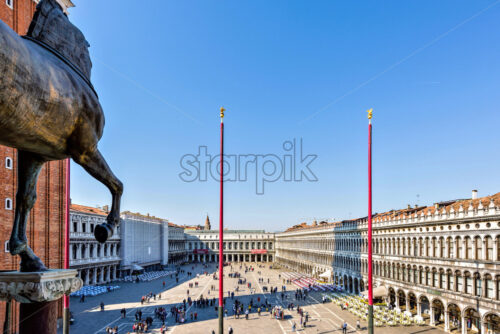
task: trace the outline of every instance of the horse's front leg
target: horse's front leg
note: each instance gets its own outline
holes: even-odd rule
[[[96,240],[102,243],[106,242],[113,234],[114,227],[118,225],[120,221],[120,202],[123,191],[123,187],[122,183],[113,173],[99,151],[96,149],[92,151],[79,154],[73,155],[73,159],[85,169],[90,174],[95,178],[108,187],[112,195],[112,205],[111,210],[107,218],[107,223],[96,226],[94,230],[94,233]]]
[[[26,227],[30,211],[34,205],[36,200],[36,186],[39,173],[46,160],[35,154],[19,150],[18,153],[18,190],[16,196],[16,208],[13,229],[9,243],[10,253],[13,255],[20,255],[21,258],[20,271],[25,272],[43,271],[47,269],[42,262],[27,245]]]

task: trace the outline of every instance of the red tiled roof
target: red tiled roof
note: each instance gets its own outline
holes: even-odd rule
[[[75,204],[71,204],[70,209],[73,211],[82,212],[80,213],[94,214],[99,215],[106,216],[109,214],[103,210],[99,208],[92,207]]]
[[[423,215],[431,215],[437,212],[444,213],[448,213],[453,209],[454,212],[459,211],[461,206],[465,212],[471,205],[476,210],[481,202],[483,208],[488,207],[492,201],[495,206],[500,206],[500,192],[493,195],[471,200],[473,199],[466,199],[454,200],[443,202],[430,206],[415,207],[411,208],[396,210],[374,214],[372,218],[372,222],[380,222],[386,219],[393,219],[414,218]],[[295,225],[287,229],[286,232],[305,229],[320,229],[341,224],[342,222],[325,223],[322,222],[318,225],[309,225],[306,223]]]

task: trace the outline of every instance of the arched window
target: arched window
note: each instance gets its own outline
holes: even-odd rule
[[[443,289],[447,289],[446,282],[446,276],[444,270],[441,269],[439,275],[440,283],[439,288]]]
[[[450,269],[449,271],[448,269],[447,274],[448,281],[448,285],[447,289],[453,291],[455,291],[455,281],[454,279],[455,277]]]
[[[433,238],[432,240],[433,246],[433,252],[432,256],[436,257],[439,256],[438,245],[439,247],[438,243],[437,238]]]
[[[14,168],[13,167],[13,162],[12,158],[8,157],[6,157],[5,162],[5,168],[10,169]]]
[[[486,255],[486,259],[484,260],[489,260],[489,261],[493,260],[493,241],[491,237],[490,236],[486,236],[485,239]]]
[[[476,236],[474,240],[476,249],[475,255],[475,259],[478,260],[482,259],[483,243],[480,237],[478,236]]]
[[[444,237],[440,237],[439,241],[440,249],[439,255],[440,257],[444,257],[446,256],[445,251],[445,244]]]
[[[454,258],[454,247],[455,243],[454,243],[452,238],[450,237],[447,238],[448,248],[448,252],[447,257],[450,258]]]
[[[486,274],[485,276],[484,274],[484,280],[485,290],[486,288],[485,294],[486,298],[494,298],[495,294],[495,288],[494,283],[490,274]]]
[[[6,198],[5,201],[5,209],[8,210],[12,210],[13,205],[12,203],[12,199],[10,198]]]
[[[431,240],[428,238],[425,239],[426,249],[426,256],[432,256],[431,244]]]
[[[469,272],[465,272],[464,274],[465,282],[465,292],[466,294],[470,294],[474,291],[472,291],[473,285],[473,280],[471,275]]]
[[[457,286],[456,292],[463,292],[463,277],[462,277],[460,272],[458,270],[456,273],[456,288]]]
[[[477,272],[474,276],[474,295],[480,297],[482,296],[482,281],[480,276]]]
[[[462,250],[463,248],[462,241],[460,237],[457,237],[456,239],[456,243],[457,247],[455,255],[456,258],[459,259],[462,257]]]
[[[464,239],[465,257],[465,259],[471,259],[473,254],[472,253],[472,247],[471,238],[467,236]]]

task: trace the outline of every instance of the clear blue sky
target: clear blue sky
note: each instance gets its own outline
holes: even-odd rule
[[[106,115],[106,125],[100,148],[115,172],[126,185],[121,209],[157,215],[180,224],[201,224],[207,212],[215,225],[218,221],[218,184],[214,181],[185,183],[180,178],[180,158],[186,154],[196,154],[200,145],[207,146],[210,154],[217,154],[219,145],[219,106],[226,106],[226,154],[283,154],[283,141],[303,138],[304,153],[318,156],[311,166],[318,182],[278,182],[266,184],[263,196],[255,194],[255,176],[250,176],[248,181],[228,183],[225,189],[225,224],[231,228],[254,228],[277,231],[305,220],[330,218],[347,219],[366,215],[367,108],[374,107],[374,212],[405,207],[408,203],[424,205],[443,200],[470,197],[471,189],[478,189],[480,197],[500,191],[499,165],[500,113],[500,2],[491,0],[407,1],[163,1],[74,0],[77,7],[70,9],[70,18],[84,33],[91,46],[93,65],[92,78]],[[71,195],[73,202],[92,206],[110,204],[108,190],[73,163]]]

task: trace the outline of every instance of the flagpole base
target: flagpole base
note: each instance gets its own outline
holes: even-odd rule
[[[373,305],[369,305],[368,308],[368,334],[373,334],[374,332],[373,315]]]
[[[219,329],[218,333],[221,334],[225,333],[224,332],[223,319],[223,310],[224,306],[219,306],[218,311],[218,317]]]

